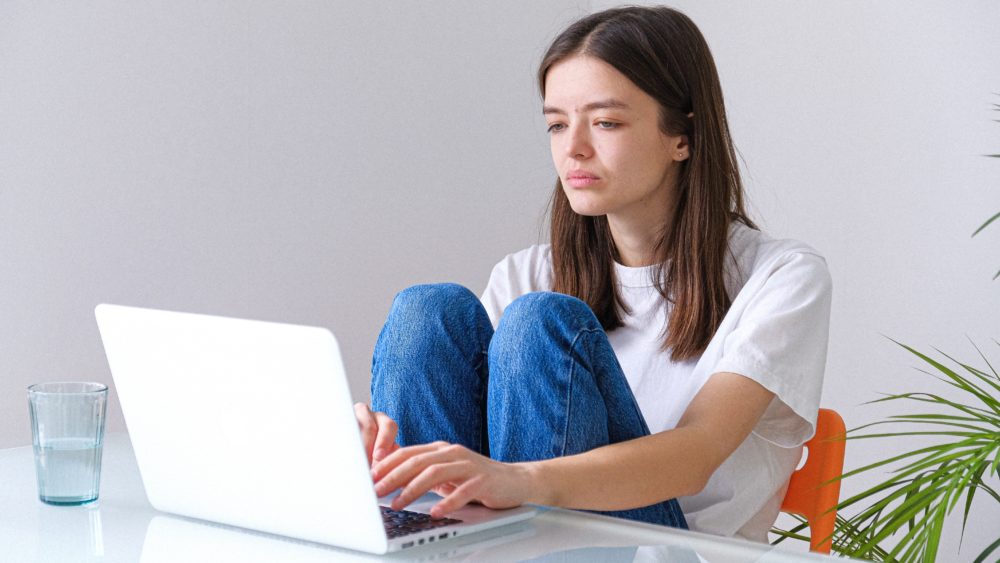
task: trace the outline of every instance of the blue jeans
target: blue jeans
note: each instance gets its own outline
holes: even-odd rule
[[[372,409],[385,412],[399,424],[398,444],[405,446],[441,440],[461,445],[503,462],[533,461],[581,453],[602,446],[649,435],[649,431],[605,333],[597,318],[582,300],[552,292],[529,293],[517,299],[507,307],[495,332],[479,299],[466,288],[453,284],[435,284],[410,287],[397,295],[375,346],[372,371]],[[677,501],[673,499],[641,508],[603,512],[607,515],[674,527],[688,528]]]

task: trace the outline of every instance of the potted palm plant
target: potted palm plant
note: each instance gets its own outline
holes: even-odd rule
[[[1000,503],[1000,495],[996,490],[1000,465],[1000,376],[984,355],[976,348],[987,369],[979,369],[943,354],[955,367],[949,366],[904,344],[899,344],[932,368],[924,372],[958,391],[959,398],[947,398],[940,393],[916,392],[891,395],[872,402],[905,401],[911,405],[934,406],[929,411],[897,415],[850,431],[847,439],[896,439],[905,437],[922,436],[945,439],[940,443],[894,456],[845,473],[844,478],[881,468],[893,468],[891,477],[871,488],[842,501],[837,510],[867,504],[851,517],[841,519],[834,535],[834,550],[846,555],[880,561],[935,561],[945,519],[958,507],[962,506],[963,532],[974,497],[980,492]],[[1000,538],[996,538],[974,561],[983,561],[1000,546]],[[871,432],[872,428],[889,424],[905,427],[892,432]],[[884,548],[880,543],[899,534],[903,535],[891,549]]]
[[[894,402],[931,409],[896,415],[849,431],[846,439],[895,439],[918,436],[942,440],[937,444],[896,455],[844,473],[842,479],[879,469],[891,469],[890,477],[875,486],[842,501],[838,506],[837,522],[832,543],[833,552],[876,561],[935,562],[945,520],[961,507],[963,534],[973,500],[979,492],[1000,503],[1000,495],[997,491],[1000,472],[1000,375],[980,349],[973,345],[986,367],[977,368],[937,351],[950,366],[909,346],[896,342],[927,365],[922,371],[953,390],[947,398],[939,392],[916,392],[888,395],[872,403]],[[799,518],[800,524],[788,530],[773,528],[778,543],[787,539],[809,540],[802,533],[807,524]],[[1000,536],[976,556],[975,563],[983,562],[1000,548]],[[1000,217],[998,212],[974,231],[973,238]],[[851,517],[843,516],[845,509],[858,510]],[[894,431],[872,431],[893,424]],[[892,547],[885,547],[891,538],[898,540]],[[1000,111],[1000,104],[994,104],[994,110]],[[1000,153],[985,156],[1000,158]],[[1000,277],[1000,270],[992,278]]]
[[[980,350],[976,348],[987,369],[979,369],[943,354],[955,367],[947,365],[906,345],[897,343],[932,368],[924,372],[958,391],[959,398],[947,398],[938,393],[918,392],[889,395],[873,402],[901,401],[911,405],[934,406],[930,411],[896,415],[849,431],[848,439],[894,439],[917,436],[944,438],[941,443],[896,455],[845,473],[842,479],[881,468],[893,468],[891,476],[877,485],[842,501],[838,506],[837,524],[833,539],[833,551],[845,555],[877,561],[935,561],[944,521],[957,507],[962,506],[963,532],[974,497],[980,492],[1000,502],[996,488],[1000,469],[1000,376]],[[779,537],[775,543],[788,539],[809,540],[800,534],[806,526],[803,522],[789,530],[773,529]],[[979,554],[975,562],[982,562],[1000,547],[1000,536]],[[903,425],[901,429],[889,432],[871,432],[882,425]],[[880,544],[899,534],[903,535],[891,550]],[[864,506],[851,517],[842,517],[844,509]]]

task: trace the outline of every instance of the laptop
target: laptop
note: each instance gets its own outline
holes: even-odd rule
[[[159,511],[377,554],[438,542],[531,518],[537,511],[529,506],[499,511],[472,504],[439,521],[411,508],[398,514],[387,507],[391,497],[377,499],[355,416],[338,343],[331,331],[323,328],[103,304],[95,309],[99,329],[149,503]]]
[[[365,553],[215,523],[169,515],[157,515],[151,519],[147,526],[139,563],[219,563],[219,554],[225,554],[224,561],[246,562],[345,563],[367,563],[391,561],[439,561],[455,559],[466,561],[495,561],[501,559],[511,560],[511,553],[522,553],[517,546],[533,537],[536,530],[529,520],[446,541],[429,544],[389,556]]]

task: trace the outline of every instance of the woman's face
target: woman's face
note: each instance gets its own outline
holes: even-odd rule
[[[611,65],[593,57],[578,54],[553,65],[545,77],[544,113],[548,123],[553,161],[572,209],[579,214],[589,216],[609,215],[611,220],[663,222],[675,205],[677,179],[680,163],[690,155],[686,136],[666,136],[659,128],[659,104]]]

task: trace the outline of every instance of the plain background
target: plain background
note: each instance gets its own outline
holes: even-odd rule
[[[545,208],[554,178],[534,77],[535,68],[550,40],[572,19],[615,4],[601,1],[471,3],[255,2],[7,2],[0,13],[0,448],[31,443],[24,388],[32,382],[71,379],[111,382],[92,313],[95,304],[109,302],[326,326],[339,335],[356,399],[367,400],[371,349],[395,292],[416,282],[455,281],[481,292],[493,264],[510,252],[547,239]],[[983,368],[973,342],[997,365],[1000,281],[990,281],[1000,264],[1000,224],[971,239],[972,231],[999,209],[1000,160],[981,156],[1000,151],[1000,113],[990,109],[1000,101],[1000,5],[993,2],[696,2],[673,2],[700,26],[716,57],[754,218],[772,235],[802,239],[826,254],[834,280],[833,320],[823,404],[841,411],[851,428],[904,410],[904,405],[860,405],[886,392],[947,390],[914,368],[920,363],[888,338],[931,352],[934,347]],[[968,561],[995,537],[1000,507],[984,500],[975,506],[960,558]],[[888,445],[873,441],[850,442],[848,468],[882,458]],[[940,554],[956,553],[957,527],[951,526]],[[124,429],[113,397],[108,430]],[[846,481],[845,495],[873,481]]]

